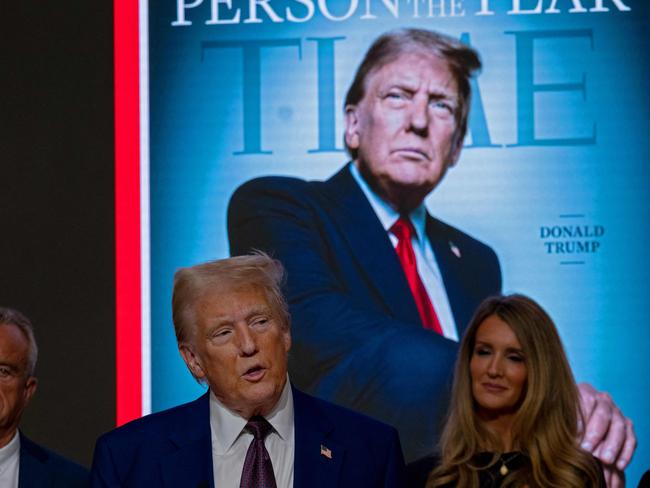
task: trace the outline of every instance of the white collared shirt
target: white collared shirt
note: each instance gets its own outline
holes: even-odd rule
[[[226,407],[210,391],[210,399],[209,404],[214,482],[216,487],[239,487],[246,454],[249,446],[253,439],[253,435],[243,430],[247,423],[245,419]],[[265,417],[274,429],[265,439],[265,446],[271,457],[277,488],[293,488],[294,460],[295,441],[294,436],[294,410],[290,384],[288,378],[278,402],[269,415]]]
[[[0,449],[0,487],[5,488],[17,488],[18,486],[19,475],[20,447],[20,437],[17,430],[11,441],[6,445]]]
[[[412,244],[416,260],[418,273],[423,283],[431,301],[442,329],[444,337],[458,342],[458,336],[457,329],[442,277],[429,239],[426,233],[426,222],[427,212],[424,204],[420,204],[417,208],[410,213],[409,217],[415,229],[415,233],[412,238]],[[400,214],[373,191],[362,177],[355,164],[351,164],[350,169],[355,180],[362,190],[389,237],[394,248],[398,245],[398,238],[389,230],[399,218]]]

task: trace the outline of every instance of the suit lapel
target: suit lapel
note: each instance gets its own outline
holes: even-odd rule
[[[192,488],[214,488],[214,482],[212,466],[212,454],[211,435],[209,419],[209,391],[195,402],[188,406],[188,410],[184,411],[181,420],[169,437],[170,442],[176,447],[175,451],[162,458],[160,465],[164,486],[169,488],[181,486]]]
[[[292,387],[294,403],[295,447],[294,470],[294,486],[299,487],[308,486],[313,488],[339,486],[339,477],[343,462],[346,455],[345,448],[332,440],[330,435],[335,427],[319,408],[311,398]]]
[[[395,251],[384,229],[367,199],[351,174],[348,164],[325,183],[325,191],[328,198],[328,208],[332,217],[337,223],[344,237],[348,241],[351,252],[365,274],[367,285],[380,297],[388,313],[397,319],[418,324],[420,320],[417,309]]]
[[[34,444],[20,433],[20,442],[19,479],[18,488],[46,488],[50,486],[50,481],[47,473],[44,467],[44,463],[47,458],[47,453]]]
[[[181,447],[175,452],[164,457],[161,462],[161,469],[163,478],[164,486],[170,488],[184,486],[191,488],[214,488],[214,484],[212,471],[211,445],[209,431],[206,437],[186,444]]]
[[[462,337],[465,328],[469,319],[467,308],[467,293],[463,284],[469,279],[480,279],[480,277],[467,277],[464,270],[463,251],[461,244],[452,240],[444,224],[427,214],[426,229],[443,281],[458,331],[459,337]],[[470,310],[470,314],[474,311]]]

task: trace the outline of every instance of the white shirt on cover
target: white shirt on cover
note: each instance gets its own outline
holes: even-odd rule
[[[249,446],[253,439],[253,435],[243,430],[248,421],[226,407],[210,391],[210,399],[209,403],[212,453],[214,482],[216,487],[239,487],[246,454]],[[277,488],[291,488],[293,484],[295,443],[294,436],[294,410],[290,384],[288,378],[275,408],[265,418],[275,430],[268,434],[265,440],[265,446],[271,458]]]
[[[20,437],[18,431],[16,431],[11,441],[6,445],[0,449],[0,487],[5,488],[18,488],[19,472],[20,450]]]
[[[444,337],[458,342],[458,332],[444,284],[430,241],[426,233],[426,220],[427,212],[424,204],[420,204],[417,208],[410,213],[409,217],[415,229],[415,233],[412,238],[412,244],[416,260],[418,273],[431,301],[439,321]],[[351,164],[350,169],[355,180],[362,190],[389,237],[394,248],[398,245],[398,238],[389,230],[399,218],[400,214],[374,192],[363,178],[355,164]]]

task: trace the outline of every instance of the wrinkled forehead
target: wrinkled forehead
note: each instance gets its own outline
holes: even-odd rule
[[[453,83],[456,90],[457,81],[450,62],[441,55],[435,51],[416,44],[409,44],[400,47],[400,49],[387,54],[376,61],[365,77],[363,85],[366,92],[370,85],[377,77],[377,75],[389,72],[395,72],[407,75],[413,72],[416,65],[427,66],[432,72],[439,73],[440,76],[449,77]]]
[[[209,307],[214,310],[218,310],[224,308],[228,308],[236,297],[246,296],[248,302],[259,303],[261,307],[267,305],[267,299],[264,287],[244,282],[235,282],[231,283],[225,282],[212,283],[202,289],[198,295],[195,304],[197,310]]]
[[[195,317],[218,316],[227,313],[235,312],[232,308],[232,302],[236,300],[252,312],[263,312],[270,313],[274,318],[281,319],[282,315],[277,303],[273,298],[273,292],[262,285],[249,283],[236,282],[234,283],[220,283],[215,286],[205,288],[199,296],[194,305]]]

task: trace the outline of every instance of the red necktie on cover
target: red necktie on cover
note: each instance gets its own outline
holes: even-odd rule
[[[255,436],[248,449],[244,463],[240,484],[240,488],[276,488],[276,484],[271,459],[264,443],[265,438],[273,429],[266,419],[260,416],[250,418],[245,428],[249,432]]]
[[[414,299],[423,324],[424,328],[432,330],[442,335],[442,330],[438,319],[426,289],[419,276],[417,269],[417,264],[415,255],[412,244],[412,237],[415,231],[409,217],[401,216],[389,230],[399,239],[395,249],[403,269]]]

